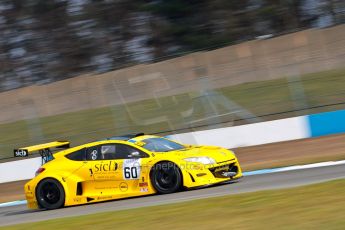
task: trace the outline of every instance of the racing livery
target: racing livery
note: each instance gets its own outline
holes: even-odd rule
[[[242,174],[238,160],[232,151],[220,147],[210,146],[198,146],[184,145],[166,138],[150,135],[138,134],[110,138],[103,140],[69,148],[69,142],[59,141],[17,149],[13,152],[17,156],[23,157],[38,150],[42,157],[42,165],[37,171],[35,177],[26,184],[24,189],[29,208],[36,209],[54,209],[62,207],[130,197],[154,194],[164,194],[176,192],[180,190],[207,186],[219,183],[223,183],[240,178]],[[65,148],[61,151],[52,154],[52,148]]]

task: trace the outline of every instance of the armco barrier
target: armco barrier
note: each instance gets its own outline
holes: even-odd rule
[[[169,138],[180,141],[184,143],[204,145],[215,145],[222,146],[226,148],[231,148],[245,146],[250,146],[306,138],[341,133],[345,133],[345,110],[309,115],[278,120],[239,126],[215,129],[202,131],[178,134],[169,136]],[[34,158],[30,159],[9,162],[0,164],[0,183],[28,179],[32,178],[35,172],[41,163],[40,158]]]

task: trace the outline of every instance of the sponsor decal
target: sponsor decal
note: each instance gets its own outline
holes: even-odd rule
[[[140,188],[140,192],[148,192],[148,188],[147,187],[145,188]]]
[[[124,182],[121,182],[119,187],[120,189],[120,191],[125,192],[128,190],[128,184]]]
[[[97,200],[101,200],[112,199],[112,196],[104,196],[100,197],[97,197]]]
[[[14,157],[28,157],[28,150],[26,149],[17,149],[19,150],[15,149],[14,152]]]
[[[139,187],[148,187],[148,183],[146,182],[142,182],[144,183],[139,183]]]
[[[74,200],[73,198],[74,202],[78,203],[81,202],[81,198],[74,198]]]
[[[99,173],[100,174],[95,174],[95,180],[116,180],[116,175],[112,175],[108,173],[110,172],[105,172],[109,174]]]
[[[141,166],[141,159],[125,159],[123,163],[123,176],[124,180],[128,180],[139,179],[140,177],[141,169],[140,164]]]
[[[115,186],[96,186],[95,189],[98,190],[114,190],[118,188]]]
[[[116,171],[118,168],[118,164],[116,162],[110,161],[108,163],[104,163],[102,162],[98,164],[95,164],[95,172],[103,172]]]
[[[97,150],[93,150],[91,153],[91,158],[92,160],[96,160],[97,158]]]

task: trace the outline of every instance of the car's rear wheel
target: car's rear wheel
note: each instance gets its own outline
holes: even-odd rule
[[[152,168],[150,178],[151,176],[151,181],[153,186],[159,194],[166,194],[176,192],[180,190],[182,186],[182,177],[181,173],[179,169],[176,165],[171,162],[161,162],[159,163],[158,163]]]
[[[40,207],[46,209],[55,209],[60,208],[64,205],[65,197],[65,193],[63,187],[57,180],[48,178],[41,181],[38,185],[36,191],[36,195],[37,201]]]

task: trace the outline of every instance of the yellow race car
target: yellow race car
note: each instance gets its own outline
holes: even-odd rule
[[[208,146],[193,146],[181,144],[166,138],[151,135],[137,134],[131,135],[114,137],[103,140],[69,148],[69,142],[59,141],[21,148],[14,151],[15,156],[26,156],[35,151],[39,151],[42,157],[42,165],[37,171],[35,177],[26,184],[24,189],[29,208],[36,209],[54,209],[69,206],[103,201],[158,193],[163,194],[176,192],[182,189],[201,187],[230,181],[242,177],[242,172],[238,160],[232,151],[220,147]],[[52,154],[52,148],[64,148],[66,149]]]

